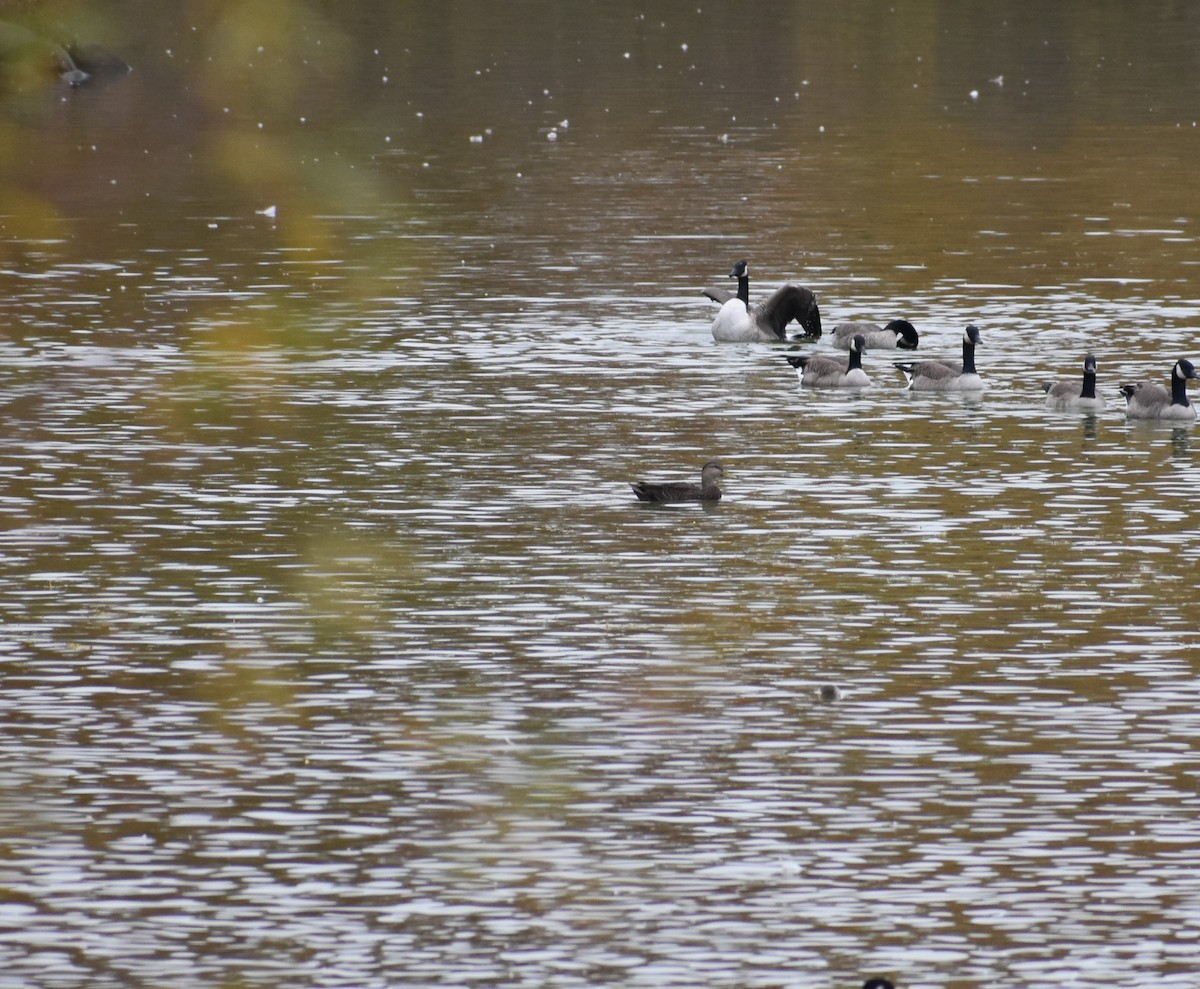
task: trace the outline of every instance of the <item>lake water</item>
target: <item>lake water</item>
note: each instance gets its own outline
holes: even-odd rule
[[[553,4],[189,4],[170,7],[118,0],[99,13],[82,4],[5,6],[0,17],[95,38],[133,65],[132,73],[70,90],[52,77],[0,87],[0,720],[0,987],[192,986],[854,987],[876,973],[907,987],[1194,986],[1200,958],[1200,623],[1197,428],[1126,422],[1119,383],[1167,376],[1177,357],[1200,358],[1197,162],[1200,11],[1030,4]],[[965,324],[980,326],[983,396],[909,395],[887,351],[865,355],[873,389],[849,396],[803,390],[783,354],[832,345],[714,344],[706,288],[748,257],[754,300],[791,280],[817,291],[824,323],[905,316],[921,331],[920,356],[956,356]],[[631,479],[690,479],[713,457],[728,470],[720,504],[662,507],[635,502]],[[1090,418],[1046,411],[1040,382],[1077,376],[1093,351],[1108,411]]]

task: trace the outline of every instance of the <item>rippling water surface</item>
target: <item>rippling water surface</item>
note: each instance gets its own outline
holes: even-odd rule
[[[870,5],[723,25],[718,12],[655,14],[617,3],[594,25],[547,16],[527,33],[451,4],[438,16],[302,5],[298,61],[340,44],[351,81],[269,98],[179,82],[208,65],[195,39],[257,26],[179,16],[137,41],[138,5],[121,4],[109,30],[137,65],[128,79],[9,108],[0,311],[0,506],[0,986],[853,986],[882,973],[902,986],[1193,985],[1200,956],[1197,532],[1196,429],[1125,422],[1119,382],[1167,376],[1176,357],[1197,356],[1194,109],[1162,82],[1195,56],[1169,40],[1196,25],[1147,17],[1100,29],[1083,15],[1029,13],[1023,48],[984,5],[925,9],[902,23]],[[907,316],[922,333],[921,356],[956,356],[965,323],[981,327],[982,397],[908,395],[888,352],[865,355],[874,388],[853,396],[802,390],[783,353],[820,345],[715,345],[702,289],[749,256],[755,299],[790,279],[817,290],[827,328],[846,318]],[[694,478],[711,457],[726,465],[725,499],[710,507],[642,505],[627,488],[634,478]],[[1096,353],[1109,410],[1092,418],[1046,411],[1039,382],[1078,375],[1084,353]],[[66,132],[99,163],[69,187],[40,182]],[[297,172],[228,171],[286,123],[301,132],[269,148]],[[306,171],[319,158],[340,158],[345,185]],[[143,134],[147,118],[172,136],[164,148]],[[424,45],[454,54],[431,72]]]

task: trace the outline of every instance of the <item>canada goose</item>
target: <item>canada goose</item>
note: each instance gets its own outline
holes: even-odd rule
[[[911,363],[895,363],[896,367],[902,371],[908,380],[908,389],[912,391],[941,391],[974,392],[983,390],[985,386],[977,372],[974,361],[975,346],[980,343],[980,333],[977,327],[970,325],[965,328],[963,335],[963,362],[930,360]]]
[[[1096,392],[1096,373],[1097,363],[1094,355],[1089,354],[1084,358],[1082,387],[1075,381],[1059,381],[1042,383],[1042,387],[1046,394],[1045,403],[1047,407],[1061,411],[1084,412],[1097,412],[1106,409],[1106,399]]]
[[[834,327],[830,338],[834,345],[843,349],[848,349],[853,338],[858,335],[863,335],[866,339],[866,349],[900,349],[917,350],[919,337],[917,331],[909,321],[902,319],[895,319],[882,328],[875,324],[865,321],[854,321],[841,323]]]
[[[894,985],[889,979],[877,977],[864,981],[861,989],[895,989]]]
[[[773,341],[786,339],[786,327],[794,318],[804,328],[806,337],[816,339],[821,335],[820,316],[815,294],[805,287],[787,284],[777,290],[765,301],[754,305],[749,303],[749,288],[748,261],[742,260],[735,264],[729,277],[738,279],[738,294],[734,295],[723,289],[709,288],[703,293],[722,306],[712,324],[712,334],[715,340],[724,342]]]
[[[710,461],[703,466],[701,474],[701,483],[679,482],[649,483],[640,481],[631,483],[632,489],[639,501],[670,503],[696,501],[717,501],[721,499],[722,493],[719,482],[724,473],[722,466],[717,461]]]
[[[1186,388],[1186,380],[1200,378],[1191,362],[1185,358],[1176,362],[1172,371],[1170,392],[1159,383],[1148,381],[1123,385],[1119,388],[1127,400],[1126,415],[1127,419],[1149,419],[1187,421],[1195,420],[1197,416],[1195,408],[1188,399]]]
[[[866,346],[866,338],[861,334],[854,336],[850,344],[848,362],[843,362],[842,358],[823,355],[796,356],[791,354],[785,355],[789,363],[801,372],[801,385],[811,387],[865,388],[870,386],[870,379],[862,368],[862,353]]]

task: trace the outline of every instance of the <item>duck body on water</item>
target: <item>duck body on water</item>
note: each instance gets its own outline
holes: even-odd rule
[[[724,474],[722,466],[717,461],[710,461],[703,466],[701,473],[701,482],[697,484],[689,482],[649,482],[639,481],[631,483],[631,488],[639,501],[661,503],[706,502],[715,502],[720,500],[722,496],[720,481]]]
[[[738,288],[736,296],[721,288],[708,288],[703,294],[722,305],[710,328],[715,341],[732,342],[778,341],[787,339],[786,328],[794,319],[805,331],[800,337],[815,339],[821,336],[820,314],[815,294],[801,286],[786,284],[777,290],[764,302],[753,305],[749,303],[749,268],[746,259],[735,264],[729,276],[738,280]]]
[[[1197,417],[1195,406],[1189,401],[1186,388],[1187,381],[1200,378],[1192,362],[1186,359],[1179,359],[1174,365],[1171,375],[1171,387],[1169,391],[1158,382],[1148,381],[1122,385],[1120,389],[1127,401],[1126,418],[1131,419],[1185,422],[1195,421]]]
[[[910,363],[896,362],[894,366],[906,375],[908,389],[914,392],[981,392],[986,386],[976,370],[974,352],[981,339],[979,329],[972,324],[963,331],[962,362],[928,360]]]

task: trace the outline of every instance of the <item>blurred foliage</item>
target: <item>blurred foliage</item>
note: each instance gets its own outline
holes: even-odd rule
[[[192,202],[196,211],[248,215],[274,205],[283,243],[328,249],[327,236],[315,214],[369,208],[379,197],[378,176],[367,176],[370,154],[354,136],[355,116],[341,111],[355,103],[342,83],[354,54],[345,33],[311,4],[193,0],[163,17],[138,4],[102,8],[82,2],[5,6],[0,17],[21,17],[0,25],[0,251],[18,258],[26,242],[62,238],[61,217],[70,215],[73,231],[91,242],[114,239],[113,219],[159,218]],[[50,53],[81,38],[101,46],[133,64],[131,78],[94,78],[74,89],[61,80]]]
[[[0,5],[0,264],[42,282],[58,268],[87,265],[88,295],[106,299],[102,326],[82,325],[86,312],[59,305],[61,325],[45,321],[41,289],[30,296],[35,312],[22,311],[19,283],[10,324],[15,334],[115,333],[157,325],[182,341],[218,326],[216,343],[238,349],[302,343],[310,326],[299,300],[375,293],[375,280],[394,265],[396,249],[369,250],[346,243],[344,230],[328,219],[349,214],[377,216],[388,204],[408,200],[376,158],[388,146],[362,122],[375,98],[355,68],[362,44],[344,25],[362,23],[357,16],[339,18],[307,0],[279,4],[263,0],[190,0],[169,9],[139,0],[105,5],[67,1]],[[221,272],[222,284],[189,297],[158,280],[148,250],[171,258],[193,252]],[[132,72],[100,74],[75,87],[61,78],[53,52],[79,43],[93,45],[129,63]],[[341,265],[336,291],[315,275],[323,265]],[[229,305],[235,294],[248,291],[263,300],[258,306]],[[269,271],[261,261],[269,255],[281,261]]]

